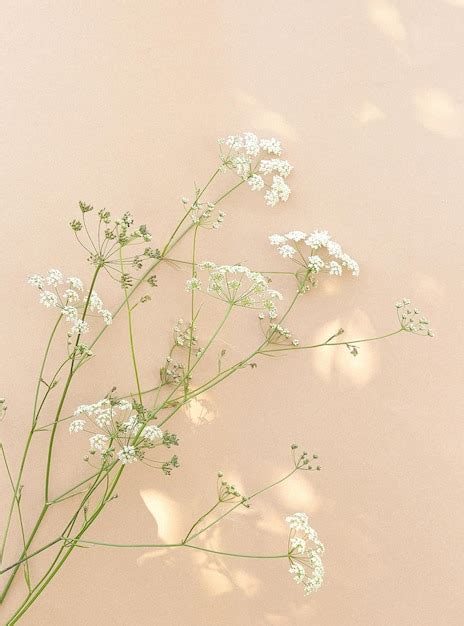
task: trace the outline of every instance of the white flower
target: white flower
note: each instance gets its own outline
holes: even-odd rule
[[[129,464],[134,462],[137,460],[136,449],[131,445],[124,445],[117,455],[122,464]]]
[[[285,235],[284,240],[287,239],[291,240],[295,242],[298,242],[306,239],[308,236],[307,234],[301,231],[297,230],[289,232]]]
[[[83,430],[86,424],[85,420],[81,419],[76,419],[71,422],[69,428],[69,432],[71,433],[75,433]]]
[[[280,141],[279,141],[274,138],[269,139],[260,139],[260,146],[263,151],[280,156],[282,150]]]
[[[103,410],[103,411],[96,412],[95,417],[95,421],[100,428],[104,428],[110,425],[111,424],[112,416],[112,412],[107,410]]]
[[[45,281],[44,277],[36,274],[28,277],[28,283],[40,289],[44,287]]]
[[[47,307],[48,308],[52,307],[56,307],[58,304],[58,296],[55,294],[49,291],[42,291],[39,299],[40,303]]]
[[[284,179],[289,175],[293,168],[288,161],[279,159],[273,159],[267,160],[263,159],[260,163],[259,171],[264,174],[269,174],[277,171]]]
[[[123,399],[121,400],[119,400],[116,406],[121,410],[124,411],[128,410],[132,410],[133,406],[132,403],[127,400]]]
[[[126,432],[133,431],[139,427],[140,423],[137,415],[132,415],[121,425],[123,430]]]
[[[153,441],[158,438],[161,439],[163,438],[163,432],[158,426],[154,425],[147,425],[142,432],[142,436],[146,439],[150,441]]]
[[[75,290],[71,289],[66,289],[63,293],[63,297],[67,302],[71,303],[75,303],[79,301],[79,295]]]
[[[110,325],[112,322],[112,316],[111,312],[107,309],[102,309],[98,312],[101,314],[106,325]]]
[[[75,307],[67,305],[62,308],[61,311],[67,321],[75,321],[77,317],[78,313],[77,309]]]
[[[328,265],[329,270],[329,274],[332,275],[341,276],[342,274],[342,267],[338,262],[334,261],[330,261]]]
[[[300,563],[294,562],[291,566],[289,570],[289,571],[292,575],[294,580],[298,583],[302,582],[304,580],[306,573],[305,569]]]
[[[292,246],[288,244],[284,244],[278,248],[279,253],[285,258],[291,258],[295,255],[296,251],[296,249]]]
[[[84,320],[80,319],[75,319],[71,331],[72,334],[84,334],[88,332],[89,332],[89,327],[88,323]]]
[[[106,442],[108,441],[108,437],[105,435],[99,433],[94,435],[89,438],[91,449],[100,451],[104,451]]]
[[[317,255],[312,256],[308,257],[308,268],[312,269],[314,272],[318,272],[325,266],[324,261]]]
[[[271,186],[272,191],[277,194],[278,199],[285,202],[287,201],[291,192],[290,188],[288,186],[285,182],[283,176],[273,176],[273,182]]]
[[[339,257],[342,262],[342,265],[346,267],[351,271],[353,276],[359,276],[359,264],[348,255],[347,254],[343,254]]]
[[[282,150],[280,142],[273,138],[269,139],[260,139],[253,133],[244,133],[240,135],[232,135],[224,139],[219,139],[219,143],[229,148],[222,153],[223,169],[228,168],[234,170],[237,175],[247,182],[253,191],[258,191],[267,187],[264,196],[267,206],[274,206],[280,201],[286,201],[290,194],[290,189],[283,180],[289,175],[293,168],[289,162],[280,158],[260,159],[260,151],[280,157]],[[272,183],[266,182],[266,176],[272,176]],[[260,172],[264,176],[261,176],[256,172]]]
[[[337,242],[333,241],[328,231],[321,231],[317,230],[313,232],[308,236],[305,232],[298,230],[288,232],[286,235],[273,234],[269,238],[271,245],[278,245],[279,253],[283,256],[293,258],[296,252],[301,250],[298,244],[302,241],[314,251],[318,250],[318,254],[311,254],[308,258],[308,263],[302,263],[298,257],[294,259],[297,264],[308,268],[314,273],[318,273],[326,269],[330,275],[341,276],[343,267],[347,268],[355,276],[359,275],[359,264],[347,254],[343,252],[342,247]],[[317,286],[317,282],[308,278],[308,286]],[[297,246],[290,246],[289,241],[293,242]]]
[[[46,278],[46,281],[48,285],[57,286],[63,283],[63,275],[59,270],[55,269],[50,269]]]
[[[328,231],[320,231],[316,230],[306,239],[305,243],[309,246],[315,249],[322,247],[326,247],[331,238]]]
[[[343,253],[340,244],[332,240],[329,240],[326,245],[327,250],[330,255],[335,256],[339,259]]]
[[[290,545],[293,550],[300,554],[303,554],[305,550],[306,542],[303,538],[299,537],[293,537],[290,541]]]
[[[90,310],[93,311],[96,309],[99,311],[103,308],[103,303],[95,291],[92,291],[92,292],[89,297],[89,302]]]
[[[308,516],[304,513],[296,513],[291,516],[286,517],[286,520],[290,528],[295,530],[300,531],[307,533],[310,529]]]
[[[191,292],[192,292],[201,288],[201,281],[196,277],[192,277],[192,278],[186,281],[186,291]]]
[[[277,234],[275,234],[269,236],[269,240],[272,246],[273,245],[279,245],[283,244],[288,240],[285,236]]]
[[[210,262],[206,262],[199,265],[200,269],[208,269],[210,273],[209,278],[207,291],[217,298],[228,302],[233,305],[257,309],[267,309],[270,317],[275,317],[276,313],[274,304],[272,300],[277,297],[277,291],[268,289],[268,282],[261,273],[255,272],[244,266],[240,265],[224,265],[218,266]]]
[[[84,290],[83,289],[83,285],[82,280],[76,277],[68,277],[66,281],[67,283],[71,285],[72,289],[76,289],[80,291]]]
[[[324,576],[324,568],[321,556],[324,551],[324,546],[320,541],[316,532],[309,524],[308,516],[304,513],[297,513],[286,518],[291,530],[290,531],[289,543],[290,549],[288,556],[291,566],[289,570],[297,584],[303,583],[305,594],[309,594],[318,590],[322,584]]]
[[[261,190],[264,186],[264,181],[262,177],[256,174],[251,176],[251,177],[247,179],[247,183],[251,186],[252,191],[257,191]]]

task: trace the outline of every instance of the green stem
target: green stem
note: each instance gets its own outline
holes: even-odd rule
[[[44,501],[47,503],[49,499],[49,491],[52,461],[53,448],[57,430],[58,423],[64,403],[66,399],[68,390],[70,386],[74,372],[74,365],[76,357],[76,349],[79,343],[81,334],[79,333],[76,338],[75,347],[73,351],[69,372],[57,410],[53,426],[51,432],[48,450],[45,483]],[[84,322],[89,307],[91,295],[102,265],[98,265],[95,270],[91,283],[88,296],[83,311],[82,319]]]
[[[266,350],[262,352],[264,354],[274,352],[289,351],[299,350],[310,349],[327,346],[333,346],[348,345],[379,340],[393,336],[402,332],[404,328],[399,329],[383,335],[369,338],[352,340],[348,341],[340,342],[325,342],[316,344],[301,346],[288,346]]]
[[[234,553],[210,549],[186,543],[168,544],[119,544],[95,541],[87,540],[80,540],[79,543],[106,547],[127,548],[168,548],[181,547],[188,548],[218,555],[242,558],[257,559],[273,559],[288,558],[288,553],[273,555],[260,555],[252,554]]]
[[[285,481],[293,475],[298,469],[296,466],[291,472],[285,475],[285,476],[269,485],[266,486],[255,492],[247,498],[246,502],[248,502],[264,492]],[[216,524],[229,514],[234,510],[243,504],[243,502],[239,501],[232,507],[227,511],[196,533],[191,536],[190,540],[194,539]]]
[[[48,357],[52,342],[60,322],[63,316],[60,314],[53,328],[47,343],[40,369],[36,388],[33,409],[32,424],[28,435],[23,453],[17,478],[9,510],[8,519],[3,535],[0,551],[0,562],[1,564],[4,552],[10,527],[12,513],[17,496],[29,451],[32,441],[37,420],[37,408],[39,395],[46,363]],[[2,602],[3,594],[0,594],[0,603]]]
[[[127,288],[125,284],[123,284],[124,293],[128,319],[128,328],[132,363],[136,382],[138,396],[140,404],[142,404],[142,395],[139,374],[136,357],[135,350],[135,346],[133,334],[132,313],[129,301]],[[119,252],[121,269],[122,273],[124,270],[122,250],[122,246],[120,246]]]

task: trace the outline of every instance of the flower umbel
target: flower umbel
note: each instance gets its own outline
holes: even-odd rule
[[[316,532],[309,524],[308,516],[304,513],[296,513],[286,518],[286,520],[290,528],[288,544],[288,556],[290,563],[290,567],[289,571],[292,575],[297,584],[302,582],[304,586],[304,594],[310,594],[318,590],[322,585],[324,574],[324,568],[321,556],[324,551],[324,546],[320,541]]]
[[[253,133],[247,132],[240,135],[232,135],[218,140],[221,148],[221,159],[224,167],[232,170],[249,185],[252,191],[265,190],[264,197],[267,205],[273,207],[279,202],[286,202],[290,195],[291,191],[285,180],[293,169],[289,162],[280,158],[282,151],[281,142],[273,138],[269,139],[260,139]],[[274,158],[262,158],[263,156],[267,157],[272,154]]]
[[[300,267],[296,277],[303,277],[301,287],[307,289],[318,285],[318,274],[325,273],[335,276],[341,276],[344,270],[349,271],[354,277],[359,275],[359,264],[341,249],[341,245],[334,241],[328,231],[315,231],[309,234],[299,230],[294,230],[283,235],[277,234],[269,236],[270,245],[277,246],[279,254],[285,258],[289,258]]]
[[[234,306],[239,306],[254,309],[267,311],[271,320],[277,316],[275,300],[281,300],[282,296],[278,291],[269,288],[267,279],[261,274],[241,265],[217,265],[211,262],[202,262],[199,267],[209,271],[208,293],[217,298],[225,301]]]

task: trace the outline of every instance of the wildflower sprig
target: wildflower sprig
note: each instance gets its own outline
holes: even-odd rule
[[[348,270],[354,277],[359,275],[359,264],[342,250],[341,245],[332,239],[328,231],[314,231],[310,234],[299,230],[294,230],[283,235],[277,234],[269,236],[270,245],[276,246],[281,257],[288,258],[300,268],[294,273],[302,290],[308,290],[313,287],[317,287],[320,275],[324,273],[334,276],[342,276],[344,270]]]
[[[219,141],[223,169],[231,169],[255,191],[265,190],[264,198],[267,205],[273,207],[279,202],[286,202],[290,195],[291,191],[285,180],[294,168],[288,161],[281,159],[282,149],[281,143],[274,138],[268,139],[260,139],[253,133],[248,132],[240,135],[231,135]]]
[[[234,306],[244,307],[257,310],[266,310],[271,320],[277,316],[275,301],[282,299],[282,295],[276,290],[270,288],[268,281],[262,274],[253,271],[242,265],[218,265],[207,260],[199,265],[200,269],[209,271],[207,293]],[[198,282],[194,289],[199,289],[202,284]]]
[[[435,335],[429,327],[429,321],[417,308],[411,307],[411,300],[405,297],[403,300],[399,301],[395,304],[397,311],[398,319],[403,330],[414,334],[432,337]]]
[[[173,544],[117,544],[89,540],[84,537],[101,514],[117,500],[117,486],[127,471],[134,472],[141,463],[168,475],[181,464],[175,450],[179,444],[178,436],[165,426],[181,414],[180,409],[236,373],[256,369],[260,356],[272,356],[281,351],[344,346],[355,356],[362,342],[386,338],[403,332],[432,336],[427,320],[404,299],[397,306],[400,328],[380,336],[341,341],[342,328],[323,342],[311,345],[295,337],[287,326],[287,318],[307,291],[316,285],[322,273],[339,276],[348,272],[357,277],[360,267],[326,231],[294,231],[269,237],[282,256],[294,263],[294,271],[258,271],[246,265],[198,262],[197,240],[222,226],[226,214],[219,206],[242,184],[254,191],[263,191],[267,206],[287,201],[291,193],[286,181],[293,167],[282,157],[282,147],[278,139],[260,139],[251,132],[220,139],[220,163],[202,187],[195,186],[193,201],[182,198],[183,214],[163,246],[152,247],[150,230],[144,225],[134,226],[134,218],[127,212],[116,218],[106,209],[96,210],[84,201],[79,203],[80,215],[70,223],[73,232],[85,250],[93,272],[87,288],[78,277],[67,277],[54,268],[45,275],[32,275],[28,281],[38,289],[40,303],[58,313],[40,367],[32,410],[31,426],[16,477],[11,476],[3,445],[0,450],[11,481],[12,495],[0,547],[0,574],[9,573],[0,592],[0,603],[6,598],[19,570],[24,570],[27,589],[25,597],[7,624],[13,625],[27,612],[77,547],[95,545],[134,548],[141,547],[186,548],[223,556],[263,559],[288,559],[292,575],[309,594],[320,587],[324,573],[321,543],[303,512],[287,518],[290,530],[286,552],[266,555],[214,550],[193,542],[240,507],[249,508],[255,497],[300,471],[319,471],[318,456],[292,446],[292,471],[248,496],[218,472],[216,502],[193,523],[183,540]],[[157,287],[162,265],[187,265],[189,274],[178,298],[188,298],[189,312],[175,323],[170,350],[157,369],[155,386],[147,389],[144,384],[152,369],[145,371],[137,355],[134,309],[151,298],[136,292],[143,286]],[[95,356],[94,347],[119,313],[126,312],[129,351],[134,377],[134,388],[124,397],[115,396],[115,388],[95,403],[80,405],[71,417],[64,412],[70,390],[82,366]],[[31,528],[23,526],[23,478],[32,443],[39,432],[47,439],[42,506]],[[55,490],[57,432],[64,425],[75,439],[77,456],[82,454],[78,442],[85,433],[89,443],[83,449],[87,474],[59,494]],[[255,345],[234,363],[219,342],[225,324],[233,320],[236,308],[257,310],[262,332]],[[75,507],[59,535],[37,546],[39,530],[44,530],[50,511],[65,501],[71,501]],[[123,291],[121,302],[112,313],[103,306],[99,281],[104,273],[117,280]],[[15,514],[21,526],[22,546],[18,558],[10,565],[1,563]],[[69,323],[64,360],[49,374],[51,356],[62,323]],[[282,280],[297,278],[293,296],[277,308],[282,293],[270,287],[277,275]],[[211,330],[206,313],[210,296],[225,302],[223,317]],[[29,563],[35,555],[52,553],[48,568],[32,580]],[[224,180],[221,174],[232,173],[233,183],[211,201],[205,197],[214,181]],[[173,258],[172,249],[191,235],[191,257],[185,261]],[[205,376],[203,368],[197,368],[200,362],[208,364],[213,357],[213,371]],[[80,338],[95,327],[99,329],[91,341]],[[0,400],[0,419],[5,413],[5,402]]]

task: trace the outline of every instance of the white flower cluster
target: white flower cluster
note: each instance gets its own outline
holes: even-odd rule
[[[131,414],[134,408],[131,402],[124,400],[120,400],[113,402],[107,397],[95,403],[87,405],[81,405],[73,412],[76,419],[71,422],[69,428],[69,433],[76,433],[84,430],[90,434],[89,440],[91,453],[98,451],[105,455],[112,451],[108,448],[112,442],[117,443],[121,449],[116,454],[122,464],[129,464],[141,458],[141,447],[152,447],[153,442],[163,439],[163,432],[157,425],[149,424],[143,427],[143,423],[137,413]],[[103,432],[94,432],[93,427],[97,427]],[[87,429],[87,421],[90,421],[90,429]]]
[[[241,265],[219,265],[208,261],[200,264],[200,269],[209,270],[209,277],[207,291],[216,298],[223,300],[232,305],[267,311],[270,318],[274,319],[277,315],[275,300],[282,300],[282,295],[277,291],[269,288],[267,279],[261,274]]]
[[[37,275],[33,275],[28,278],[28,283],[38,288],[40,292],[39,302],[48,308],[58,308],[67,321],[72,323],[70,334],[83,334],[89,332],[89,326],[87,321],[81,319],[78,309],[84,307],[80,304],[83,285],[81,279],[74,277],[69,277],[65,279],[61,271],[51,268],[46,276]],[[92,312],[96,310],[103,318],[104,322],[108,325],[112,323],[112,316],[109,310],[105,309],[101,300],[94,291],[90,295],[89,308]],[[87,300],[88,296],[82,298],[84,304]],[[59,285],[63,285],[63,289],[59,290]]]
[[[334,276],[341,276],[344,268],[351,272],[354,277],[359,275],[359,264],[342,250],[341,246],[332,239],[328,231],[315,231],[308,235],[302,231],[296,230],[288,232],[284,235],[276,234],[269,236],[270,244],[278,247],[278,252],[285,258],[290,258],[298,264],[310,270],[314,274],[325,271]],[[309,248],[310,255],[302,248],[303,243]]]
[[[429,327],[429,322],[427,318],[420,313],[419,309],[411,307],[411,300],[406,298],[403,299],[395,304],[397,311],[399,320],[402,327],[405,331],[420,335],[434,337],[434,333]]]
[[[286,520],[290,528],[289,547],[290,573],[298,584],[303,582],[305,595],[316,591],[321,587],[324,576],[324,568],[321,556],[324,551],[324,546],[320,541],[316,532],[309,524],[308,516],[304,513],[296,513],[291,516],[287,517]]]
[[[288,161],[281,159],[282,149],[280,141],[273,138],[269,139],[259,139],[254,133],[248,132],[240,135],[233,135],[218,140],[220,145],[228,149],[226,154],[221,151],[223,166],[234,170],[241,178],[247,182],[253,191],[265,190],[264,198],[267,205],[273,207],[280,201],[287,202],[291,192],[286,180],[293,168]],[[263,154],[273,156],[273,158],[261,158]]]

